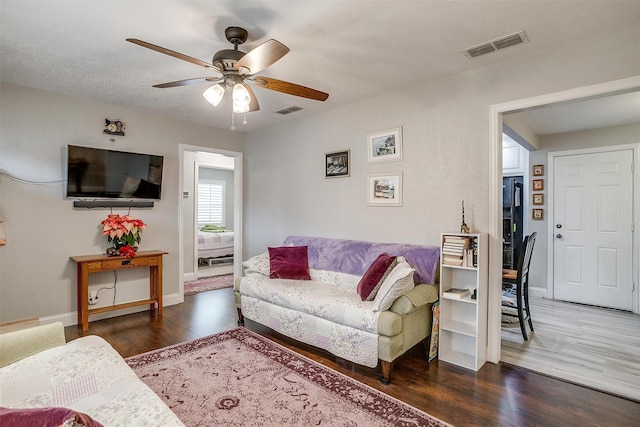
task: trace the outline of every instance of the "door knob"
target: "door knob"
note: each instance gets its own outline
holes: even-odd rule
[[[558,233],[555,237],[559,239],[562,238],[562,234]]]

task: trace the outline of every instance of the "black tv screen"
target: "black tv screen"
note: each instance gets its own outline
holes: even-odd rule
[[[69,145],[67,152],[67,197],[100,198],[153,199],[159,200],[161,195],[163,160],[162,156],[117,151]]]

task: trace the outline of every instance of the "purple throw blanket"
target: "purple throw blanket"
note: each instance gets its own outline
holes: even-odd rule
[[[290,236],[285,239],[283,245],[308,246],[309,267],[313,269],[335,271],[362,276],[374,260],[383,252],[393,256],[403,256],[415,271],[414,278],[416,283],[434,284],[440,255],[440,248],[436,246],[428,246],[407,244],[379,243],[361,241],[312,237]]]

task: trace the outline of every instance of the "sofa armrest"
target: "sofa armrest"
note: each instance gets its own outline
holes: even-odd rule
[[[408,314],[413,311],[417,307],[437,301],[439,297],[438,292],[438,285],[424,284],[418,284],[411,290],[405,294],[398,297],[390,308],[391,311],[400,315]]]
[[[64,332],[64,328],[61,322],[43,325],[27,329],[7,333],[0,335],[0,367],[3,367],[34,354],[38,353],[47,349],[63,345],[66,343]]]

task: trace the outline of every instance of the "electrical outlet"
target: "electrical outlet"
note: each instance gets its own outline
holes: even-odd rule
[[[90,291],[89,294],[89,304],[92,305],[97,303],[98,297],[97,291]]]

